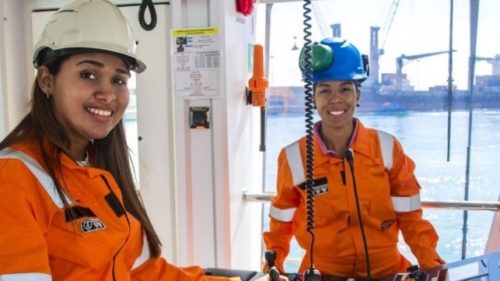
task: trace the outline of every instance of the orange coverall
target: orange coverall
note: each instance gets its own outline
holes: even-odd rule
[[[71,206],[81,215],[75,220],[67,221],[62,202],[53,185],[52,181],[36,162],[41,163],[41,157],[32,143],[12,146],[14,153],[22,152],[32,158],[23,162],[17,157],[5,159],[13,154],[0,156],[0,220],[2,227],[0,234],[0,279],[44,281],[55,280],[90,280],[97,281],[104,280],[129,281],[229,280],[228,278],[206,277],[200,267],[179,268],[167,263],[163,258],[149,258],[147,242],[143,243],[143,232],[139,221],[132,215],[124,210],[122,196],[120,190],[111,174],[104,170],[90,167],[82,167],[65,155],[61,158],[62,174],[60,181],[64,187]]]
[[[405,241],[410,247],[422,268],[431,268],[443,263],[435,250],[438,237],[432,225],[422,218],[419,196],[420,187],[414,175],[414,163],[404,152],[399,142],[389,134],[380,132],[385,138],[379,138],[379,131],[364,127],[359,120],[355,119],[355,128],[349,146],[354,152],[354,169],[363,223],[367,241],[372,277],[383,277],[399,272],[405,272],[410,264],[406,258],[399,253],[397,246],[400,229]],[[363,244],[355,202],[352,176],[347,161],[327,150],[318,133],[320,122],[315,127],[314,142],[314,219],[315,226],[314,265],[324,275],[365,277],[367,273]],[[266,248],[277,252],[276,266],[283,273],[283,263],[289,252],[289,244],[293,234],[305,253],[299,271],[303,272],[309,268],[309,259],[310,235],[306,230],[307,221],[306,217],[305,162],[305,137],[281,150],[278,161],[277,195],[273,198],[270,210],[270,230],[263,235]],[[383,155],[384,144],[390,155]],[[293,147],[298,151],[294,156]]]

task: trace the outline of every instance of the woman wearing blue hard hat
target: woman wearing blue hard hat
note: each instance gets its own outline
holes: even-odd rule
[[[345,40],[337,38],[328,38],[312,45],[312,71],[310,75],[314,90],[313,101],[321,120],[314,125],[313,147],[314,165],[313,183],[314,205],[314,266],[323,274],[333,276],[363,278],[367,277],[380,278],[399,272],[406,272],[411,263],[398,251],[398,238],[400,231],[422,269],[428,269],[444,263],[436,251],[438,236],[430,223],[422,218],[422,211],[420,203],[420,186],[414,174],[415,163],[405,154],[401,145],[394,136],[378,130],[365,127],[359,119],[354,117],[360,98],[361,83],[368,78],[368,58],[360,53],[354,45]],[[276,252],[275,266],[283,273],[283,263],[289,251],[289,242],[293,235],[305,252],[299,271],[303,272],[309,268],[311,235],[307,232],[307,192],[305,187],[306,147],[306,136],[280,150],[278,163],[277,195],[273,198],[270,210],[270,230],[264,233],[264,239],[267,250]],[[301,70],[304,64],[301,54]]]

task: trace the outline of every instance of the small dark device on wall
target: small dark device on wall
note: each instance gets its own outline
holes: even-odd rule
[[[189,112],[189,120],[190,128],[193,129],[206,129],[210,128],[209,117],[209,107],[200,106],[196,106],[194,107],[190,107]]]

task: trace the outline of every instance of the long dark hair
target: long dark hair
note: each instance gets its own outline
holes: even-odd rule
[[[64,189],[56,175],[62,175],[60,158],[62,153],[68,154],[70,147],[70,142],[67,134],[56,118],[52,109],[53,105],[51,98],[47,98],[35,78],[33,86],[29,112],[13,130],[0,143],[0,150],[17,143],[28,141],[36,141],[42,156],[45,168],[53,180],[58,193],[66,208],[70,206],[64,195]],[[161,250],[161,242],[150,220],[137,192],[131,166],[131,160],[122,119],[104,139],[94,140],[93,144],[89,144],[90,164],[95,167],[109,171],[113,176],[122,192],[125,209],[139,220],[145,232],[148,241],[151,257],[159,257]],[[52,61],[45,65],[54,76],[59,73],[62,63],[71,55],[67,55]],[[46,145],[46,139],[51,145]]]

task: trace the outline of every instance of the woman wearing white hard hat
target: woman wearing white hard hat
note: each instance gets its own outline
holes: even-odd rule
[[[0,233],[0,280],[40,280],[209,280],[199,267],[179,268],[169,264],[160,256],[160,241],[137,194],[130,166],[122,118],[129,101],[129,92],[127,86],[131,70],[139,73],[145,70],[145,64],[135,56],[136,41],[126,20],[116,6],[104,0],[77,0],[60,9],[49,20],[34,50],[33,61],[38,72],[34,83],[30,110],[21,122],[0,144],[0,219],[2,226]]]

